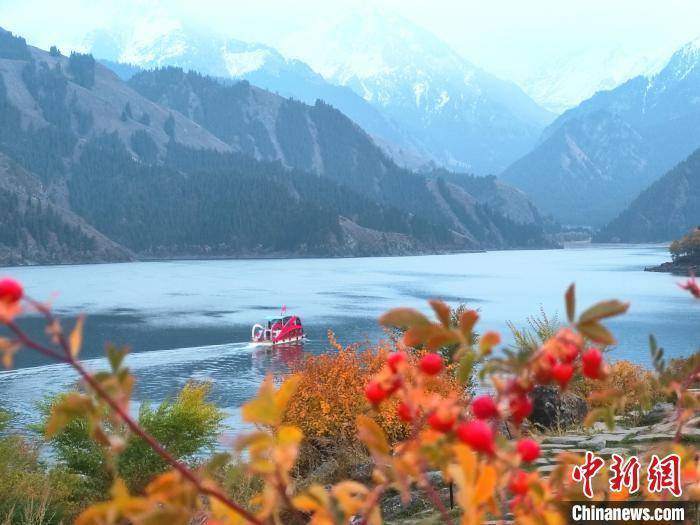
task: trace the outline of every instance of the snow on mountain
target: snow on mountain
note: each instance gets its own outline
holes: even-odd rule
[[[421,143],[349,88],[331,84],[302,61],[287,58],[271,47],[261,44],[244,42],[195,27],[177,20],[166,18],[161,15],[145,16],[127,31],[95,31],[87,37],[86,46],[96,57],[116,63],[127,63],[146,69],[170,65],[220,78],[245,79],[257,86],[312,105],[319,99],[335,106],[368,132],[389,155],[401,165],[413,168],[421,168],[434,163],[435,159]]]
[[[540,132],[554,116],[540,107],[513,83],[498,79],[464,59],[433,34],[396,15],[371,11],[351,15],[329,30],[310,35],[306,33],[286,42],[283,48],[288,55],[301,57],[330,81],[349,87],[366,100],[379,108],[421,140],[443,164],[480,173],[497,172],[534,145]]]
[[[598,226],[612,219],[648,185],[700,147],[700,38],[684,46],[674,53],[661,70],[650,76],[638,76],[609,91],[601,91],[558,117],[543,133],[539,145],[503,172],[503,179],[528,193],[539,208],[562,222]]]
[[[515,79],[525,92],[545,108],[556,113],[560,113],[579,104],[599,91],[610,90],[639,75],[653,75],[667,62],[671,52],[660,51],[655,55],[640,55],[625,50],[621,47],[609,48],[587,48],[576,53],[560,57],[553,62],[544,65],[535,72]]]

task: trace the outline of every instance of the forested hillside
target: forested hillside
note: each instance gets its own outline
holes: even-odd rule
[[[25,173],[24,198],[15,190],[4,196],[3,220],[23,236],[22,250],[18,238],[5,237],[8,254],[3,260],[15,263],[121,259],[133,257],[329,255],[366,255],[423,253],[436,251],[549,245],[536,217],[511,214],[491,196],[474,197],[464,188],[439,176],[426,177],[401,168],[391,161],[363,130],[336,109],[320,101],[311,106],[273,94],[244,82],[232,84],[171,68],[138,74],[128,84],[88,55],[74,53],[67,57],[54,47],[49,53],[28,46],[23,39],[4,31],[0,40],[0,151]],[[1,189],[12,187],[8,170],[0,172]]]
[[[686,160],[671,170],[639,195],[630,206],[600,232],[598,240],[606,242],[661,242],[679,238],[689,230],[700,225],[700,150],[697,150]]]

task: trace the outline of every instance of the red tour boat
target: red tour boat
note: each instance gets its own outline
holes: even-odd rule
[[[304,337],[304,333],[301,321],[299,317],[295,315],[286,315],[286,307],[282,307],[281,315],[267,317],[265,326],[256,323],[252,328],[252,342],[263,345],[272,345],[289,343],[302,341]]]

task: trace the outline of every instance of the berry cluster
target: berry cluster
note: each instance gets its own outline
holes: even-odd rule
[[[440,354],[431,352],[417,358],[403,351],[389,353],[385,367],[366,385],[365,396],[374,408],[393,397],[397,400],[396,409],[399,419],[412,426],[417,434],[426,432],[462,443],[485,457],[513,463],[511,458],[516,458],[509,480],[509,488],[516,498],[526,493],[532,481],[532,475],[520,469],[517,465],[534,462],[540,455],[540,445],[533,439],[521,438],[510,444],[497,434],[498,425],[513,425],[517,430],[534,409],[531,394],[536,385],[556,384],[563,390],[567,388],[577,370],[590,379],[604,379],[609,370],[598,347],[586,348],[584,338],[572,329],[564,328],[529,355],[525,363],[499,375],[493,375],[494,393],[478,395],[471,400],[446,398],[430,394],[427,385],[443,371],[453,372],[452,366],[447,366]],[[408,348],[404,339],[402,348]],[[493,343],[499,339],[491,337]]]

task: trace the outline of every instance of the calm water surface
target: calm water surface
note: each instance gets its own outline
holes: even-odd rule
[[[676,286],[677,277],[641,271],[645,267],[668,259],[665,246],[582,247],[548,251],[512,251],[417,257],[289,260],[188,261],[69,266],[9,268],[1,272],[21,280],[34,298],[52,298],[58,313],[70,319],[82,311],[88,314],[83,355],[91,368],[101,367],[104,341],[129,344],[133,350],[127,361],[138,377],[136,402],[157,402],[172,395],[190,379],[211,381],[213,399],[227,411],[229,426],[238,427],[238,407],[253,394],[267,372],[278,374],[303,356],[300,348],[267,350],[247,344],[251,325],[267,315],[277,313],[281,304],[303,318],[309,338],[302,351],[318,353],[327,350],[326,331],[331,328],[343,343],[382,337],[375,318],[387,309],[398,305],[418,307],[426,311],[426,299],[437,297],[454,304],[465,302],[481,310],[480,330],[495,329],[507,334],[506,320],[521,325],[541,308],[550,314],[563,312],[563,291],[575,280],[581,306],[613,296],[633,303],[627,316],[609,323],[620,341],[612,356],[649,364],[647,337],[653,332],[670,357],[694,352],[700,342],[700,308]],[[16,371],[0,372],[0,405],[16,413],[15,424],[19,427],[36,420],[36,402],[71,386],[77,378],[66,366],[50,364],[25,349],[18,355]],[[23,319],[26,329],[40,336],[42,329],[38,319]]]

